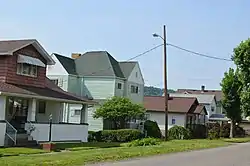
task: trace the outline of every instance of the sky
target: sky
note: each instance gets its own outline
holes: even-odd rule
[[[71,52],[82,53],[89,51],[104,50],[109,52],[113,57],[119,61],[127,60],[149,49],[162,43],[161,39],[152,37],[153,32],[162,35],[163,24],[167,26],[167,42],[173,44],[201,53],[213,56],[230,59],[234,48],[243,40],[246,40],[250,35],[250,22],[248,18],[250,14],[250,0],[244,0],[239,1],[229,0],[211,0],[207,1],[187,0],[149,0],[145,1],[125,0],[70,0],[45,0],[41,1],[23,0],[10,0],[1,2],[0,19],[0,40],[13,39],[26,39],[30,38],[37,39],[46,50],[50,53],[56,52],[66,56],[71,56]],[[167,47],[168,75],[168,87],[173,89],[184,88],[190,88],[199,89],[201,85],[205,85],[207,89],[220,89],[220,82],[223,77],[225,71],[230,67],[234,67],[233,62],[210,59],[194,55],[169,46]],[[139,62],[144,78],[145,84],[158,87],[163,87],[163,48],[161,47],[135,59]]]

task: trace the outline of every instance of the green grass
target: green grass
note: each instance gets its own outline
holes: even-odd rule
[[[153,155],[160,154],[164,154],[176,152],[195,150],[200,149],[213,148],[217,147],[230,145],[230,143],[220,140],[174,140],[176,141],[163,142],[162,144],[154,146],[136,147],[122,147],[104,148],[84,149],[76,151],[66,152],[57,153],[52,155],[53,154],[34,155],[26,156],[4,157],[0,158],[0,165],[3,166],[69,166],[73,165],[75,166],[79,165],[80,166],[86,163],[106,161],[111,161],[124,159],[134,157],[148,156]]]
[[[12,156],[23,155],[38,154],[42,153],[46,153],[46,151],[39,149],[23,148],[0,148],[0,154],[3,156]]]
[[[250,137],[245,137],[243,138],[237,138],[227,139],[223,139],[223,141],[233,143],[243,143],[250,142]]]
[[[75,150],[83,148],[81,149],[87,149],[102,148],[119,147],[120,147],[120,143],[112,142],[113,143],[97,142],[88,142],[86,143],[56,143],[56,145],[55,145],[57,150],[72,150],[76,149]]]

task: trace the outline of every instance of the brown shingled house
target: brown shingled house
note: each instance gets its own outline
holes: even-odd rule
[[[88,99],[79,97],[64,91],[47,79],[46,74],[46,66],[56,64],[50,56],[37,40],[32,39],[30,40],[16,40],[0,41],[0,108],[2,109],[0,112],[0,146],[6,146],[10,144],[17,144],[21,141],[29,141],[26,139],[31,139],[36,142],[43,142],[49,140],[49,119],[51,119],[53,124],[52,129],[52,141],[63,141],[70,140],[87,141],[88,131],[87,116],[86,108],[88,104],[95,104],[95,102]],[[62,119],[67,111],[62,109],[62,103],[75,103],[83,105],[81,112],[81,124],[69,124]],[[31,128],[33,129],[31,133]]]
[[[177,125],[185,127],[188,125],[197,124],[204,124],[205,122],[205,115],[207,115],[207,112],[205,106],[199,104],[196,98],[180,97],[170,97],[168,101],[168,111],[169,109],[168,120],[169,123],[168,128],[174,127],[172,126]],[[164,117],[165,111],[165,107],[164,96],[145,96],[144,99],[144,106],[147,112],[146,117],[147,115],[147,119],[152,120],[157,122],[162,132],[164,132],[165,128],[165,115]]]

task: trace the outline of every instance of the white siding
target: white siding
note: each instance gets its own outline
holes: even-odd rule
[[[95,99],[106,99],[114,96],[115,92],[115,79],[111,78],[107,78],[97,77],[99,78],[84,77],[83,83],[84,89],[85,94],[87,94]]]
[[[58,86],[65,91],[68,91],[68,87],[69,83],[68,80],[69,76],[67,75],[47,75],[47,77],[51,80],[56,80],[57,78],[58,82]]]
[[[103,129],[103,119],[101,118],[95,119],[94,120],[93,115],[98,106],[94,106],[96,107],[92,107],[88,108],[88,122],[89,126],[87,127],[89,127],[89,131],[98,131]]]
[[[68,89],[67,91],[80,96],[85,95],[81,93],[83,93],[83,88],[82,88],[83,86],[81,85],[82,77],[80,77],[73,75],[69,75],[68,78]]]
[[[114,86],[115,90],[115,96],[119,96],[122,97],[126,94],[124,92],[126,88],[125,87],[125,81],[120,79],[116,79],[115,82],[115,88]],[[121,89],[118,89],[118,84],[121,84]]]
[[[123,93],[129,98],[136,103],[143,103],[144,93],[144,83],[143,76],[140,69],[139,64],[137,63],[131,73],[126,83],[126,87],[125,91],[127,92]],[[138,86],[138,93],[131,93],[131,85]]]
[[[81,120],[81,115],[77,115],[75,114],[75,110],[81,110],[82,109],[82,105],[76,104],[69,104],[69,108],[70,112],[69,117],[69,123],[78,123],[79,124]]]
[[[169,113],[168,116],[168,129],[169,129],[175,125],[181,126],[185,127],[186,121],[186,116],[185,114],[181,114]],[[163,112],[159,112],[147,111],[147,114],[149,114],[149,120],[156,121],[161,131],[165,131],[165,113]],[[176,119],[175,120],[175,124],[172,124],[172,118]]]
[[[0,147],[1,147],[5,145],[5,139],[6,127],[6,123],[0,123]]]

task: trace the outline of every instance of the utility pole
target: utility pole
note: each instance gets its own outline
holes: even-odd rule
[[[168,139],[168,97],[167,82],[167,50],[166,45],[167,47],[166,38],[166,27],[164,24],[163,29],[163,34],[164,48],[163,52],[164,56],[164,73],[163,71],[164,75],[164,90],[165,106],[165,141],[169,140]]]
[[[164,95],[165,103],[164,101],[165,109],[165,139],[167,142],[168,138],[168,98],[167,81],[167,46],[166,48],[167,44],[166,31],[166,27],[164,24],[163,29],[163,37],[160,35],[159,35],[156,33],[153,34],[153,37],[158,37],[162,39],[164,43],[162,44],[164,45],[163,48],[164,48],[163,52],[164,58],[163,57],[164,61],[164,72],[163,70],[164,78],[163,76],[164,80]]]

